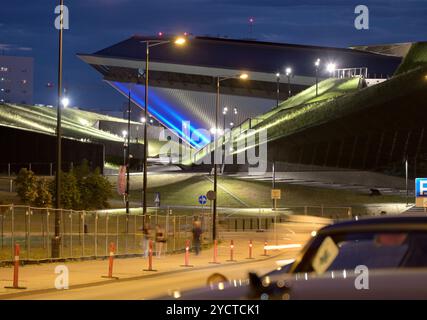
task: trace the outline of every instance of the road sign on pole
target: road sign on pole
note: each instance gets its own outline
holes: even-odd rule
[[[161,204],[160,199],[160,193],[158,192],[155,193],[155,197],[154,199],[155,205],[156,207],[160,207],[160,202]]]
[[[201,205],[205,205],[207,202],[207,197],[204,195],[200,195],[198,199],[198,200]]]

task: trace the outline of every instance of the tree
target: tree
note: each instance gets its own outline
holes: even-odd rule
[[[80,208],[86,210],[108,208],[109,206],[108,200],[112,195],[112,189],[113,187],[109,181],[104,177],[100,173],[99,167],[96,170],[88,175],[81,178],[78,183],[81,196]]]
[[[37,190],[37,196],[33,204],[38,207],[51,207],[52,203],[52,195],[49,189],[49,184],[45,178],[43,178],[37,180],[37,187],[36,192]]]
[[[60,172],[61,193],[61,197],[60,201],[61,203],[61,207],[65,209],[76,209],[80,207],[80,196],[81,194],[77,183],[77,179],[72,171],[68,172]],[[55,180],[53,180],[50,185],[50,190],[51,194],[56,195],[56,187]],[[55,196],[53,196],[53,200],[56,200]]]
[[[37,191],[38,183],[37,178],[31,170],[27,170],[26,168],[22,168],[19,173],[15,181],[17,187],[16,188],[17,193],[21,200],[26,204],[34,204],[37,197]]]

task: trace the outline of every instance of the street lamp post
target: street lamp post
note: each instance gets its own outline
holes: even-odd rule
[[[60,184],[60,177],[62,160],[61,155],[62,150],[61,145],[61,138],[62,134],[61,125],[61,114],[62,82],[63,48],[63,44],[64,8],[64,1],[60,0],[60,24],[59,33],[58,66],[57,110],[57,119],[56,136],[57,140],[56,151],[56,163],[55,184],[56,188],[55,197],[55,209],[54,225],[55,223],[54,232],[54,237],[52,240],[52,258],[60,258],[60,244],[61,238],[60,231],[61,215],[59,209],[61,208],[60,193],[61,195]]]
[[[291,80],[292,70],[289,66],[287,69],[286,67],[285,73],[286,71],[286,75],[288,79],[288,98],[291,97],[292,93],[291,92]]]
[[[216,76],[216,97],[215,120],[215,130],[212,131],[215,132],[214,141],[214,191],[213,210],[212,225],[213,223],[212,230],[212,241],[216,240],[216,227],[217,205],[217,165],[216,156],[219,133],[218,127],[219,123],[220,94],[220,82],[230,79],[234,79],[238,78],[242,80],[248,79],[248,75],[244,72],[243,74],[231,76]]]
[[[318,71],[320,64],[320,60],[319,58],[315,61],[315,65],[316,79],[316,98],[318,95]]]
[[[144,119],[148,120],[148,101],[149,79],[149,66],[150,48],[161,45],[170,43],[172,40],[145,40],[140,43],[145,43],[146,47],[145,74],[145,84],[144,115]],[[147,165],[148,149],[147,126],[147,120],[144,123],[144,146],[143,169],[143,226],[144,228],[146,223],[147,205]],[[179,37],[174,40],[175,45],[185,45],[186,39],[182,37]]]
[[[276,107],[279,107],[280,93],[280,73],[276,73]]]

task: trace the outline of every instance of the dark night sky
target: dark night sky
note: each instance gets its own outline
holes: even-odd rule
[[[73,105],[77,105],[86,108],[121,109],[123,98],[111,88],[102,82],[100,76],[91,68],[77,58],[75,53],[91,53],[120,41],[134,34],[154,34],[160,31],[168,33],[189,32],[195,35],[226,35],[233,38],[243,38],[249,36],[248,17],[255,17],[253,37],[259,40],[344,47],[356,44],[370,44],[427,40],[427,0],[373,0],[367,1],[333,0],[120,0],[64,0],[70,11],[70,30],[65,30],[64,47],[64,81],[69,90]],[[33,56],[35,60],[35,103],[54,104],[54,89],[49,89],[45,86],[48,81],[56,83],[57,51],[57,31],[54,27],[54,9],[59,1],[45,0],[15,0],[3,1],[0,10],[0,47],[6,55],[18,55]],[[354,9],[357,4],[366,4],[370,10],[370,30],[360,31],[354,28]]]

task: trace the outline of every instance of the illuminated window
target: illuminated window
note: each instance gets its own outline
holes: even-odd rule
[[[8,70],[8,68],[6,67],[0,67],[0,71],[5,72],[9,71]]]
[[[25,85],[26,83],[27,85],[27,80],[23,79],[25,80],[21,80],[21,83]]]

